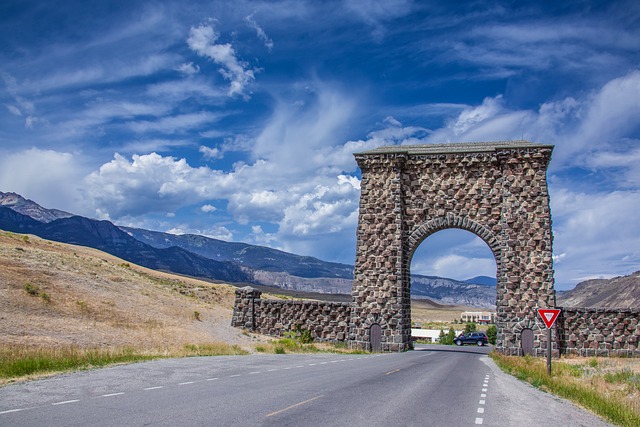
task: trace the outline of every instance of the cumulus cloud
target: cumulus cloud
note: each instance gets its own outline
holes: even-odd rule
[[[11,191],[19,193],[24,197],[29,198],[46,207],[60,209],[80,214],[91,214],[83,200],[81,190],[81,184],[85,171],[82,160],[72,153],[33,148],[26,150],[0,156],[0,191]]]
[[[207,213],[213,212],[217,210],[215,207],[209,204],[205,204],[200,208],[202,212]]]
[[[116,153],[113,160],[104,164],[97,170],[88,175],[85,180],[85,185],[93,200],[97,212],[100,216],[115,219],[127,216],[137,216],[152,212],[160,212],[173,211],[182,206],[208,199],[215,199],[218,193],[214,182],[219,181],[220,174],[207,168],[192,168],[185,160],[161,156],[155,153],[145,155],[133,155],[131,161]]]
[[[231,83],[228,92],[229,96],[238,95],[248,99],[247,89],[249,85],[255,80],[254,71],[256,70],[249,69],[246,63],[238,59],[234,48],[229,43],[219,44],[215,44],[219,37],[212,25],[203,24],[197,27],[192,27],[187,42],[190,49],[200,56],[205,57],[217,64],[222,66],[219,71],[225,79]]]

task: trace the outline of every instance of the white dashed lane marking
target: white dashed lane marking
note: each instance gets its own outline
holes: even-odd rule
[[[485,399],[487,395],[489,380],[489,374],[487,374],[484,379],[482,387],[482,392],[480,395],[481,398],[478,403],[479,407],[477,409],[477,414],[484,414],[485,410],[484,406],[486,403]],[[484,420],[482,417],[475,417],[475,425],[479,425],[483,424]]]
[[[77,400],[69,400],[60,402],[56,402],[51,404],[53,406],[63,405],[73,403],[79,402],[79,400],[75,399]]]
[[[25,410],[21,408],[22,409],[14,409],[2,411],[0,411],[0,414],[4,414],[13,413]]]
[[[288,370],[298,368],[302,368],[321,365],[326,365],[330,363],[335,363],[359,360],[362,360],[367,358],[384,356],[381,354],[366,357],[339,359],[315,363],[310,363],[306,366],[300,365],[278,368],[269,369],[265,372],[273,372],[281,370]],[[81,402],[79,398],[69,400],[51,403],[50,406],[57,406]],[[14,408],[16,409],[11,409],[0,411],[0,415],[14,413],[33,408]],[[100,395],[95,397],[113,397],[122,395],[126,392],[115,392]],[[141,389],[144,391],[149,391],[162,389],[167,386],[152,386]],[[198,381],[187,381],[185,382],[177,383],[176,386],[190,385],[195,383]],[[212,381],[219,380],[219,377],[204,378],[204,381]],[[236,374],[230,375],[226,378],[234,378],[241,377],[243,374]],[[247,373],[250,375],[262,374],[260,370]],[[485,397],[487,395],[481,395],[481,397]]]

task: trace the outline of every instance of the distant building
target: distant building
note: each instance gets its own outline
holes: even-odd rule
[[[482,311],[484,312],[476,312],[466,311],[461,314],[461,319],[463,323],[468,323],[473,322],[483,324],[495,323],[495,319],[496,313],[494,312]]]
[[[439,341],[439,337],[441,330],[439,329],[427,329],[411,328],[411,337],[413,341],[418,340],[429,342],[433,342],[434,343]],[[455,331],[456,336],[459,336],[463,331]],[[448,329],[443,331],[448,335]]]

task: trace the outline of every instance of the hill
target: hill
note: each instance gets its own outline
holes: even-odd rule
[[[611,279],[598,279],[588,280],[580,283],[573,289],[557,295],[557,305],[567,307],[608,308],[640,308],[640,270],[629,275],[616,277]]]
[[[61,218],[48,222],[41,222],[6,207],[0,207],[0,229],[17,233],[32,234],[50,240],[95,248],[139,265],[162,271],[169,271],[180,274],[232,282],[250,282],[251,276],[240,267],[232,263],[211,260],[176,247],[160,249],[147,245],[135,239],[108,221],[99,221],[77,216]]]
[[[492,286],[495,287],[497,283],[497,282],[496,278],[485,276],[477,276],[463,281],[466,283],[488,286]]]
[[[345,264],[327,262],[311,257],[297,255],[270,248],[234,242],[227,242],[198,235],[179,235],[117,226],[108,221],[100,221],[73,215],[62,211],[47,209],[14,193],[0,193],[0,229],[21,233],[31,233],[48,239],[96,248],[131,262],[153,269],[186,275],[230,282],[275,287],[287,292],[296,293],[351,294],[354,266]],[[472,284],[446,278],[412,275],[412,297],[417,298],[428,298],[442,304],[457,304],[478,307],[494,307],[496,298],[495,287]]]
[[[202,344],[218,341],[246,345],[250,341],[241,331],[230,326],[235,287],[171,275],[137,266],[95,249],[47,241],[34,236],[26,236],[0,231],[0,341],[4,344],[16,344],[34,347],[51,347],[72,345],[85,348],[134,346],[138,349],[159,349],[192,344]]]

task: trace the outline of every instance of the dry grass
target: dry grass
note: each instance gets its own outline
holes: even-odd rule
[[[421,324],[423,329],[442,329],[446,331],[452,326],[456,329],[459,329],[463,326],[457,322],[460,322],[462,312],[466,311],[466,308],[455,306],[444,306],[424,300],[414,300],[411,301],[411,317],[412,323]]]
[[[573,357],[552,361],[552,376],[546,374],[546,359],[529,357],[510,357],[493,353],[492,357],[503,370],[541,389],[571,400],[616,424],[622,426],[640,426],[640,362],[636,359],[604,358],[583,358]]]
[[[52,242],[38,238],[0,231],[0,342],[7,346],[27,347],[35,349],[73,348],[84,349],[113,349],[130,347],[140,351],[182,347],[186,345],[205,345],[215,341],[252,348],[252,341],[230,325],[235,289],[230,285],[214,283],[162,273],[136,266],[94,249]]]
[[[126,363],[168,357],[235,355],[247,354],[247,352],[236,345],[231,345],[224,343],[195,344],[188,344],[181,347],[169,347],[161,349],[148,349],[141,351],[131,347],[104,349],[92,349],[73,347],[38,348],[17,345],[6,345],[0,346],[0,385],[15,381],[17,379],[33,379],[44,375],[74,370],[94,368],[116,363]]]

